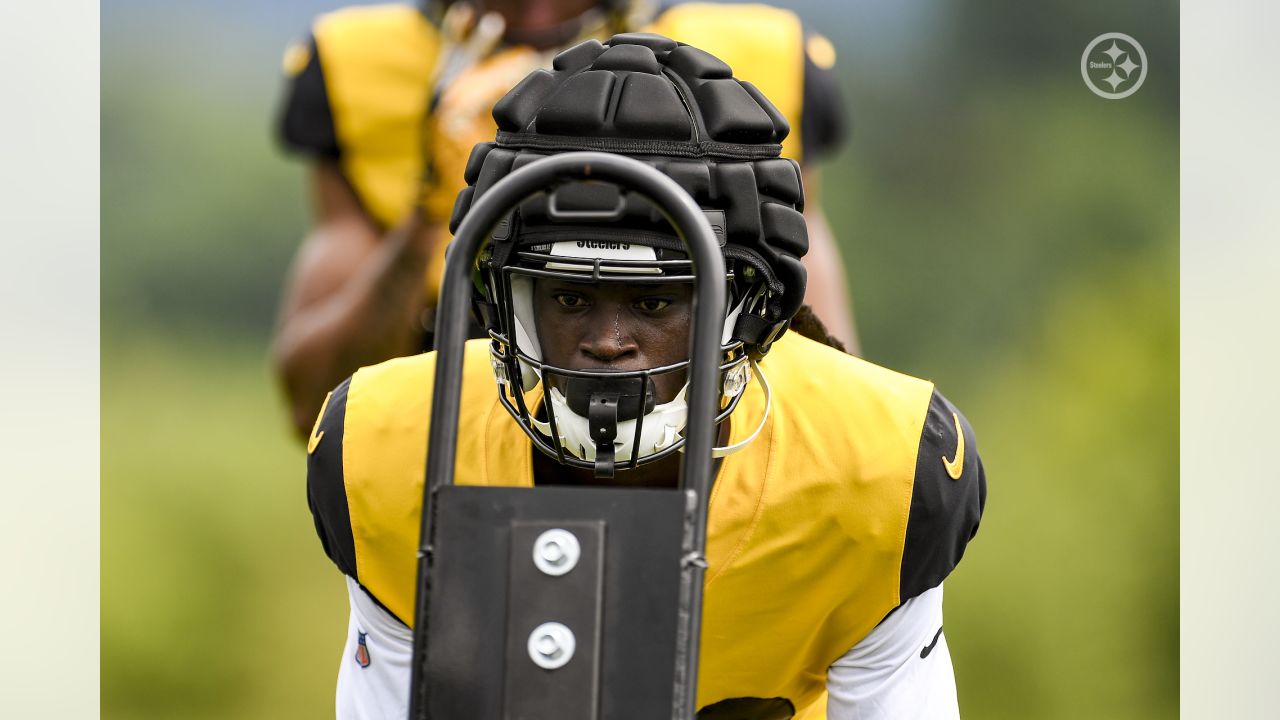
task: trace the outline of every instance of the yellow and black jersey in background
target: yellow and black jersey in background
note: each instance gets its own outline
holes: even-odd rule
[[[415,205],[422,205],[430,222],[445,230],[457,194],[464,186],[463,169],[474,144],[493,140],[497,129],[490,113],[494,103],[535,68],[548,67],[556,51],[540,52],[526,46],[499,46],[459,70],[454,69],[466,49],[420,9],[406,4],[351,7],[319,17],[308,40],[288,50],[283,61],[288,84],[278,132],[287,148],[337,163],[368,215],[384,230],[403,220]],[[836,60],[833,48],[823,36],[807,31],[793,12],[764,5],[689,3],[658,9],[639,30],[655,32],[702,49],[728,62],[737,78],[752,82],[784,113],[793,130],[783,145],[783,156],[809,162],[830,152],[842,141],[845,124],[837,85],[830,69]],[[443,250],[428,269],[426,295],[436,298],[443,265]]]
[[[892,372],[789,332],[760,364],[773,389],[772,408],[759,436],[747,448],[723,460],[710,498],[698,707],[739,698],[765,698],[807,720],[824,717],[826,671],[901,603],[939,585],[959,561],[980,522],[987,484],[971,428],[957,410],[928,382]],[[308,498],[327,556],[385,609],[408,624],[413,618],[417,549],[435,352],[362,369],[330,395],[313,432],[308,465]],[[531,486],[533,445],[498,401],[485,340],[468,343],[462,391],[456,479],[462,485]],[[733,415],[729,442],[740,442],[758,426],[764,413],[764,391],[754,382]]]

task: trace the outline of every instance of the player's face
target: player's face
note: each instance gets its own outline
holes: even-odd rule
[[[628,371],[650,369],[680,362],[688,359],[692,289],[687,283],[653,285],[612,283],[592,284],[540,278],[534,283],[533,306],[536,325],[545,362],[566,369]],[[667,402],[675,397],[685,380],[685,372],[671,372],[653,376],[659,402]]]
[[[476,5],[481,12],[496,12],[503,16],[509,26],[526,29],[533,29],[552,26],[578,17],[598,4],[599,0],[555,0],[550,2],[526,0],[482,0]]]

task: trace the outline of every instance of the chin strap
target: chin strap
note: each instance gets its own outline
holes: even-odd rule
[[[595,444],[595,462],[594,473],[597,478],[612,479],[615,475],[615,454],[614,441],[617,436],[619,393],[615,392],[592,393],[589,404],[588,421],[592,440]]]
[[[746,438],[729,446],[713,448],[712,453],[713,458],[724,458],[745,448],[758,437],[768,419],[771,408],[771,389],[765,375],[755,360],[750,358],[749,363],[754,372],[759,378],[765,394],[765,405],[762,419],[752,434]]]

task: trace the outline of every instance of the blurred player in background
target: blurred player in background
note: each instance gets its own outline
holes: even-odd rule
[[[786,117],[792,130],[781,152],[803,164],[810,204],[805,213],[810,235],[808,302],[836,339],[856,355],[859,347],[840,253],[819,204],[814,164],[840,146],[846,127],[834,73],[835,52],[826,38],[806,30],[793,12],[756,4],[681,4],[660,7],[646,0],[439,0],[420,7],[389,5],[353,7],[319,17],[308,40],[288,50],[284,62],[288,83],[279,129],[285,145],[311,159],[312,226],[295,257],[283,295],[274,342],[274,356],[297,432],[305,436],[327,390],[358,367],[428,349],[450,213],[471,147],[494,136],[493,103],[533,69],[548,66],[554,54],[582,39],[635,30],[657,32],[712,52],[766,94]]]
[[[729,298],[722,325],[710,329],[722,340],[715,478],[709,510],[698,698],[699,720],[944,720],[958,718],[956,687],[942,623],[943,584],[977,530],[987,493],[984,469],[969,425],[931,383],[892,372],[843,353],[805,307],[808,239],[799,164],[781,156],[788,123],[758,88],[733,79],[727,65],[708,53],[654,34],[632,33],[580,44],[557,57],[553,72],[534,71],[492,108],[500,132],[470,154],[452,222],[504,177],[549,153],[606,147],[656,166],[689,193],[718,228]],[[475,304],[491,339],[470,341],[465,350],[455,482],[468,485],[676,487],[686,424],[693,267],[672,227],[633,196],[600,198],[601,186],[578,182],[522,204],[475,264]],[[346,577],[351,614],[338,680],[339,718],[405,717],[408,697],[424,460],[436,353],[430,352],[361,369],[326,397],[309,442],[308,499],[325,552]],[[621,207],[620,218],[603,222],[559,212]],[[621,716],[606,705],[601,717]]]

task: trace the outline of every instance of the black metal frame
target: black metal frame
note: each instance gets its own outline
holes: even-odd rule
[[[687,539],[681,586],[672,718],[676,720],[692,720],[695,712],[708,505],[713,469],[712,455],[719,404],[720,331],[726,305],[725,266],[717,240],[700,207],[675,181],[645,163],[621,155],[593,152],[574,152],[550,156],[523,167],[493,186],[472,205],[448,251],[436,323],[437,359],[422,508],[410,699],[410,720],[428,717],[424,677],[430,593],[426,591],[433,553],[431,543],[435,490],[453,483],[465,344],[471,293],[470,275],[482,248],[504,216],[527,199],[574,181],[604,181],[646,198],[666,218],[688,250],[694,269],[693,325],[689,366],[688,417],[680,479],[689,507],[692,537]]]

